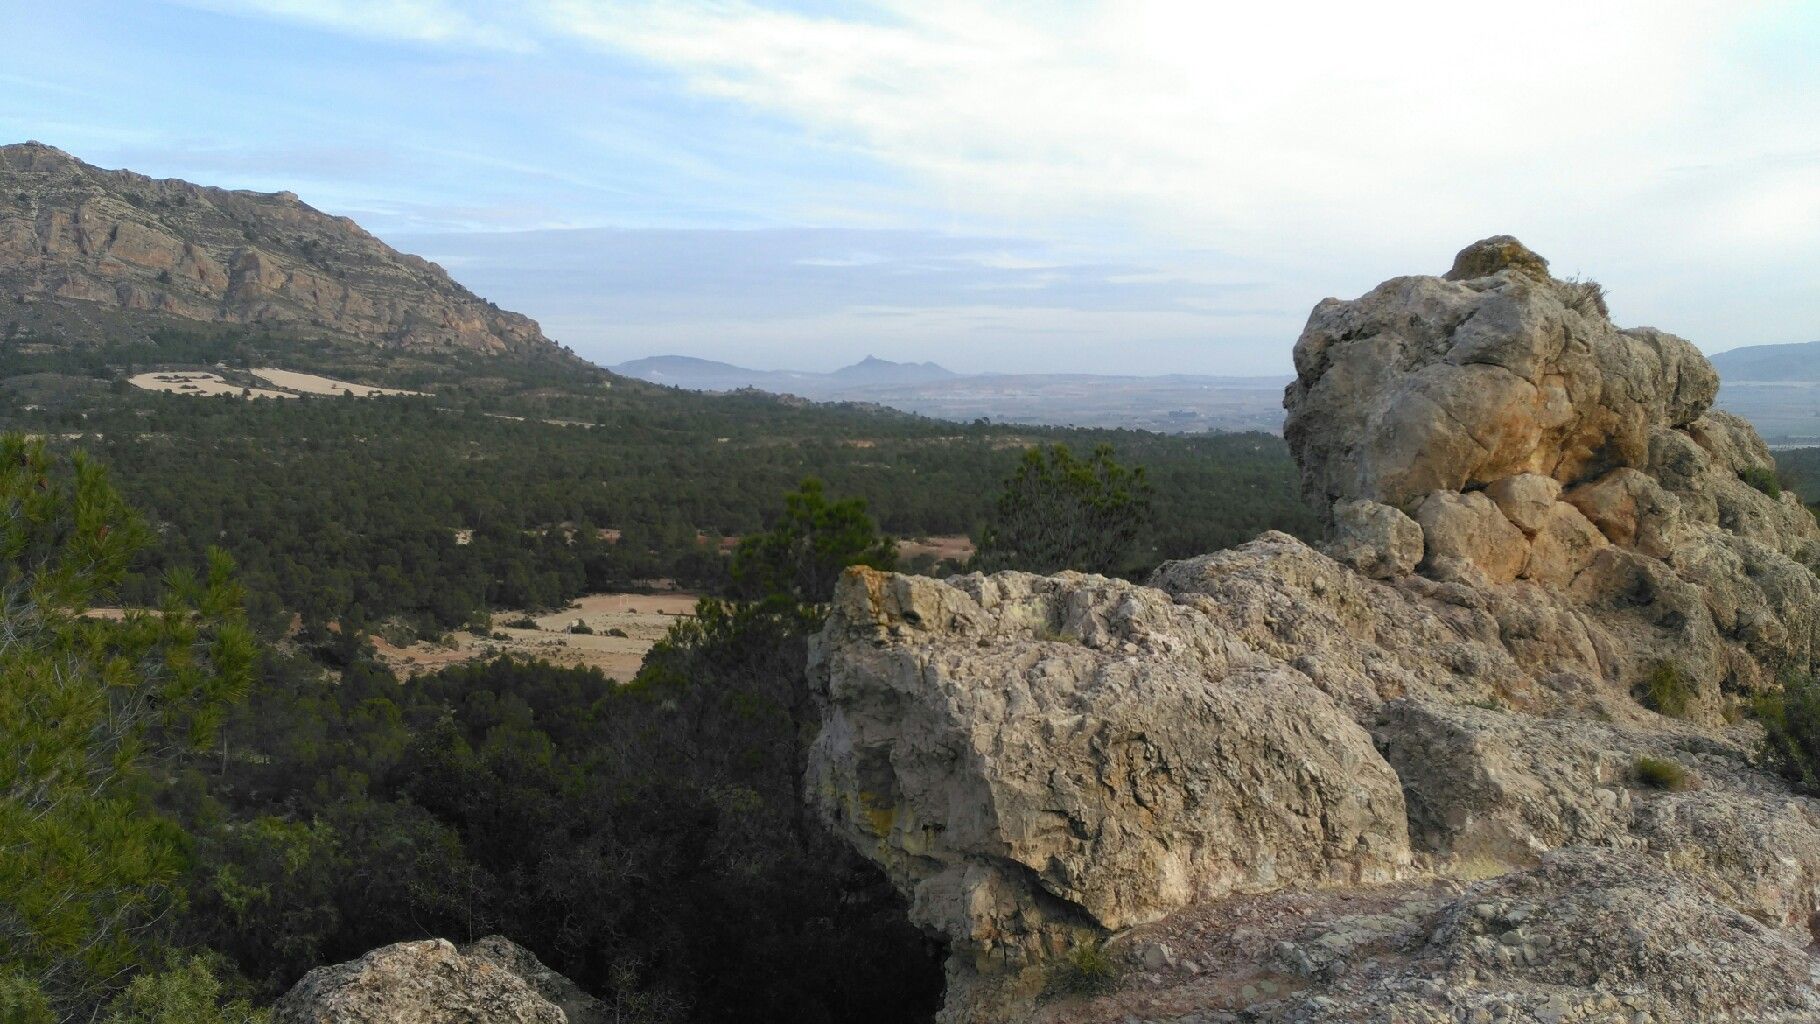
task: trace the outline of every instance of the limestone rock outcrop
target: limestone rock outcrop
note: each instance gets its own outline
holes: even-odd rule
[[[326,215],[299,201],[294,194],[233,191],[97,168],[49,146],[27,143],[0,147],[0,295],[15,305],[9,316],[61,338],[117,337],[121,323],[146,328],[172,319],[272,326],[296,333],[417,351],[471,352],[486,355],[549,355],[560,351],[529,318],[500,309],[457,284],[437,264],[394,250],[346,218]]]
[[[313,969],[273,1005],[273,1024],[605,1024],[601,1005],[563,977],[543,966],[532,954],[500,936],[490,936],[461,950],[443,939],[402,942],[371,951],[355,961]]]
[[[1693,666],[1709,689],[1741,693],[1774,684],[1774,670],[1808,671],[1820,653],[1820,593],[1811,570],[1820,560],[1820,528],[1794,495],[1765,493],[1749,481],[1772,471],[1771,455],[1746,423],[1711,409],[1718,377],[1692,344],[1652,328],[1619,329],[1610,322],[1594,284],[1551,279],[1543,260],[1506,235],[1470,245],[1445,277],[1398,277],[1353,301],[1324,300],[1294,348],[1298,379],[1287,389],[1285,435],[1302,471],[1304,493],[1341,539],[1352,535],[1359,501],[1407,511],[1423,530],[1422,571],[1435,578],[1504,584],[1520,579],[1574,592],[1589,609],[1657,609],[1659,630],[1693,638],[1687,649],[1664,652]]]
[[[1287,432],[1309,496],[1333,528],[1322,552],[1279,532],[1227,551],[1161,565],[1144,586],[1075,573],[970,575],[941,580],[850,570],[812,652],[811,679],[824,711],[807,781],[820,814],[906,891],[915,920],[950,946],[948,1020],[1569,1021],[1820,1020],[1810,922],[1820,910],[1820,805],[1754,765],[1755,727],[1737,714],[1784,671],[1813,671],[1820,651],[1820,528],[1794,495],[1757,489],[1774,463],[1747,424],[1709,409],[1717,378],[1692,346],[1660,331],[1612,327],[1595,286],[1557,280],[1513,238],[1469,246],[1446,277],[1397,278],[1355,302],[1323,301],[1298,345]],[[1056,997],[1063,952],[1100,942],[1129,971],[1119,992],[1094,1001]],[[1669,720],[1638,701],[1643,682],[1667,670],[1688,689],[1685,716]],[[1673,787],[1643,765],[1673,766]]]
[[[832,709],[816,750],[815,791],[852,837],[908,886],[917,923],[968,940],[982,956],[1012,958],[1066,948],[1077,925],[1120,929],[1200,900],[1300,881],[1371,881],[1391,878],[1409,859],[1402,792],[1364,730],[1333,698],[1156,590],[1069,572],[1054,578],[1012,573],[947,581],[855,571],[842,585],[822,647]]]

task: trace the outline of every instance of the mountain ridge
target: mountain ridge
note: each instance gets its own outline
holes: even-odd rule
[[[234,190],[98,167],[56,148],[36,141],[0,146],[0,298],[10,300],[8,335],[32,332],[80,342],[116,338],[123,328],[144,332],[155,327],[196,323],[262,326],[384,349],[523,357],[564,353],[531,318],[502,309],[459,284],[440,265],[393,248],[350,219],[318,211],[292,193]]]
[[[1750,382],[1820,381],[1820,340],[1805,342],[1745,346],[1712,355],[1709,360],[1725,380],[1737,383]]]

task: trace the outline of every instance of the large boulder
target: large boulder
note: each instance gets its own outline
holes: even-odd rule
[[[1333,537],[1325,550],[1336,560],[1367,576],[1380,579],[1406,575],[1415,569],[1424,556],[1424,535],[1420,525],[1400,510],[1380,503],[1360,500],[1335,504]]]
[[[1365,882],[1393,877],[1409,858],[1401,787],[1352,716],[1301,674],[1256,651],[1160,591],[1093,576],[976,575],[941,581],[852,569],[843,577],[813,667],[829,713],[811,758],[810,787],[827,819],[909,891],[914,919],[969,955],[1014,960],[1066,948],[1081,933],[1121,929],[1219,895],[1301,883]]]
[[[1617,329],[1578,283],[1550,279],[1545,262],[1506,236],[1478,243],[1461,254],[1450,277],[1407,277],[1390,280],[1356,301],[1325,300],[1317,306],[1294,350],[1297,379],[1287,390],[1285,436],[1302,468],[1305,494],[1323,512],[1338,500],[1367,499],[1406,508],[1432,491],[1478,489],[1511,475],[1534,473],[1568,483],[1648,462],[1653,427],[1688,427],[1707,411],[1717,392],[1718,376],[1692,344],[1652,328]]]
[[[1469,245],[1445,277],[1397,277],[1355,301],[1326,300],[1317,306],[1294,350],[1298,377],[1286,392],[1285,435],[1301,470],[1304,493],[1333,530],[1332,549],[1369,575],[1392,576],[1361,556],[1359,508],[1389,506],[1413,515],[1424,539],[1420,570],[1438,580],[1479,585],[1527,581],[1592,597],[1609,632],[1634,635],[1641,620],[1663,634],[1659,647],[1715,691],[1746,692],[1774,685],[1777,671],[1810,671],[1820,651],[1819,527],[1798,500],[1762,483],[1773,478],[1773,459],[1748,423],[1711,409],[1718,377],[1692,344],[1651,328],[1620,329],[1611,323],[1595,284],[1554,279],[1543,259],[1506,235]],[[1650,595],[1677,589],[1670,576],[1715,596],[1666,612]],[[1650,581],[1627,607],[1613,592],[1638,578]],[[1652,567],[1600,552],[1607,545],[1653,561]]]
[[[1770,454],[1746,423],[1709,410],[1717,378],[1690,344],[1655,330],[1614,328],[1595,285],[1552,279],[1542,258],[1503,236],[1463,250],[1448,276],[1399,278],[1352,302],[1322,302],[1298,345],[1286,431],[1309,497],[1331,528],[1322,550],[1275,532],[1234,549],[1162,564],[1143,586],[1076,573],[971,575],[940,581],[854,569],[842,581],[810,669],[824,718],[808,771],[812,800],[829,824],[903,887],[916,921],[950,945],[947,1020],[1572,1021],[1820,1020],[1820,961],[1808,949],[1820,911],[1820,806],[1754,766],[1755,727],[1730,722],[1784,671],[1813,671],[1820,648],[1820,530],[1799,499],[1774,487]],[[1087,943],[1129,970],[1122,991],[1087,1004],[1052,998]],[[1674,720],[1643,707],[1638,693],[1666,678],[1683,689]]]
[[[598,1003],[572,983],[544,967],[531,953],[496,935],[462,950],[443,939],[401,942],[374,950],[356,960],[312,970],[273,1005],[272,1024],[599,1024],[605,1020]]]

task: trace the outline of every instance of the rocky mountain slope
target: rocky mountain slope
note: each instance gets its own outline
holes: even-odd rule
[[[303,335],[420,352],[461,352],[488,355],[541,355],[558,351],[532,319],[500,309],[466,290],[434,263],[394,250],[346,218],[322,214],[290,194],[232,191],[96,168],[52,147],[30,142],[0,147],[0,319],[29,334],[80,341],[110,339],[160,326],[199,322],[266,325]]]
[[[947,1021],[1812,1021],[1820,1018],[1812,928],[1820,882],[1820,806],[1753,766],[1745,701],[1820,658],[1820,529],[1794,496],[1752,487],[1774,464],[1749,426],[1711,408],[1718,377],[1691,344],[1659,331],[1612,326],[1595,287],[1552,279],[1542,258],[1503,236],[1468,247],[1445,277],[1398,277],[1357,300],[1321,302],[1298,343],[1286,428],[1310,500],[1333,527],[1325,552],[1273,533],[1236,549],[1162,566],[1145,586],[1072,573],[924,578],[850,570],[812,660],[825,717],[809,774],[820,813],[906,891],[915,921],[950,944]],[[1115,992],[1090,999],[1056,992],[1097,962],[1126,970]],[[1683,690],[1687,706],[1670,719],[1638,700],[1666,678]],[[1681,768],[1689,785],[1663,786],[1655,761]]]

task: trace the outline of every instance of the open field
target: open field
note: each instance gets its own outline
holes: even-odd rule
[[[900,561],[911,559],[926,554],[940,561],[950,562],[963,565],[972,558],[976,547],[967,535],[951,535],[904,538],[897,540],[897,554]]]
[[[684,593],[642,594],[616,593],[585,595],[562,610],[533,617],[514,610],[492,614],[492,636],[482,637],[457,631],[446,644],[420,642],[401,647],[373,637],[379,657],[399,676],[413,676],[469,661],[503,654],[548,661],[558,665],[593,667],[622,682],[633,678],[647,653],[677,618],[692,613],[697,596]],[[590,634],[566,632],[578,621],[594,631]],[[521,622],[529,616],[536,628],[505,625]]]
[[[275,368],[256,368],[250,371],[255,376],[277,387],[306,394],[337,396],[347,394],[364,398],[384,396],[422,396],[422,392],[400,389],[391,389],[343,381],[312,374]]]
[[[128,382],[139,389],[197,396],[237,395],[252,398],[296,398],[295,394],[284,391],[245,387],[231,383],[215,373],[192,371],[164,371],[143,373],[130,377]]]
[[[363,398],[386,396],[420,396],[422,392],[365,385],[311,374],[274,368],[259,368],[250,371],[251,376],[272,386],[265,388],[236,383],[215,372],[187,370],[171,370],[142,373],[129,378],[129,383],[141,389],[194,396],[236,395],[251,398],[296,398],[301,395],[344,396]]]

